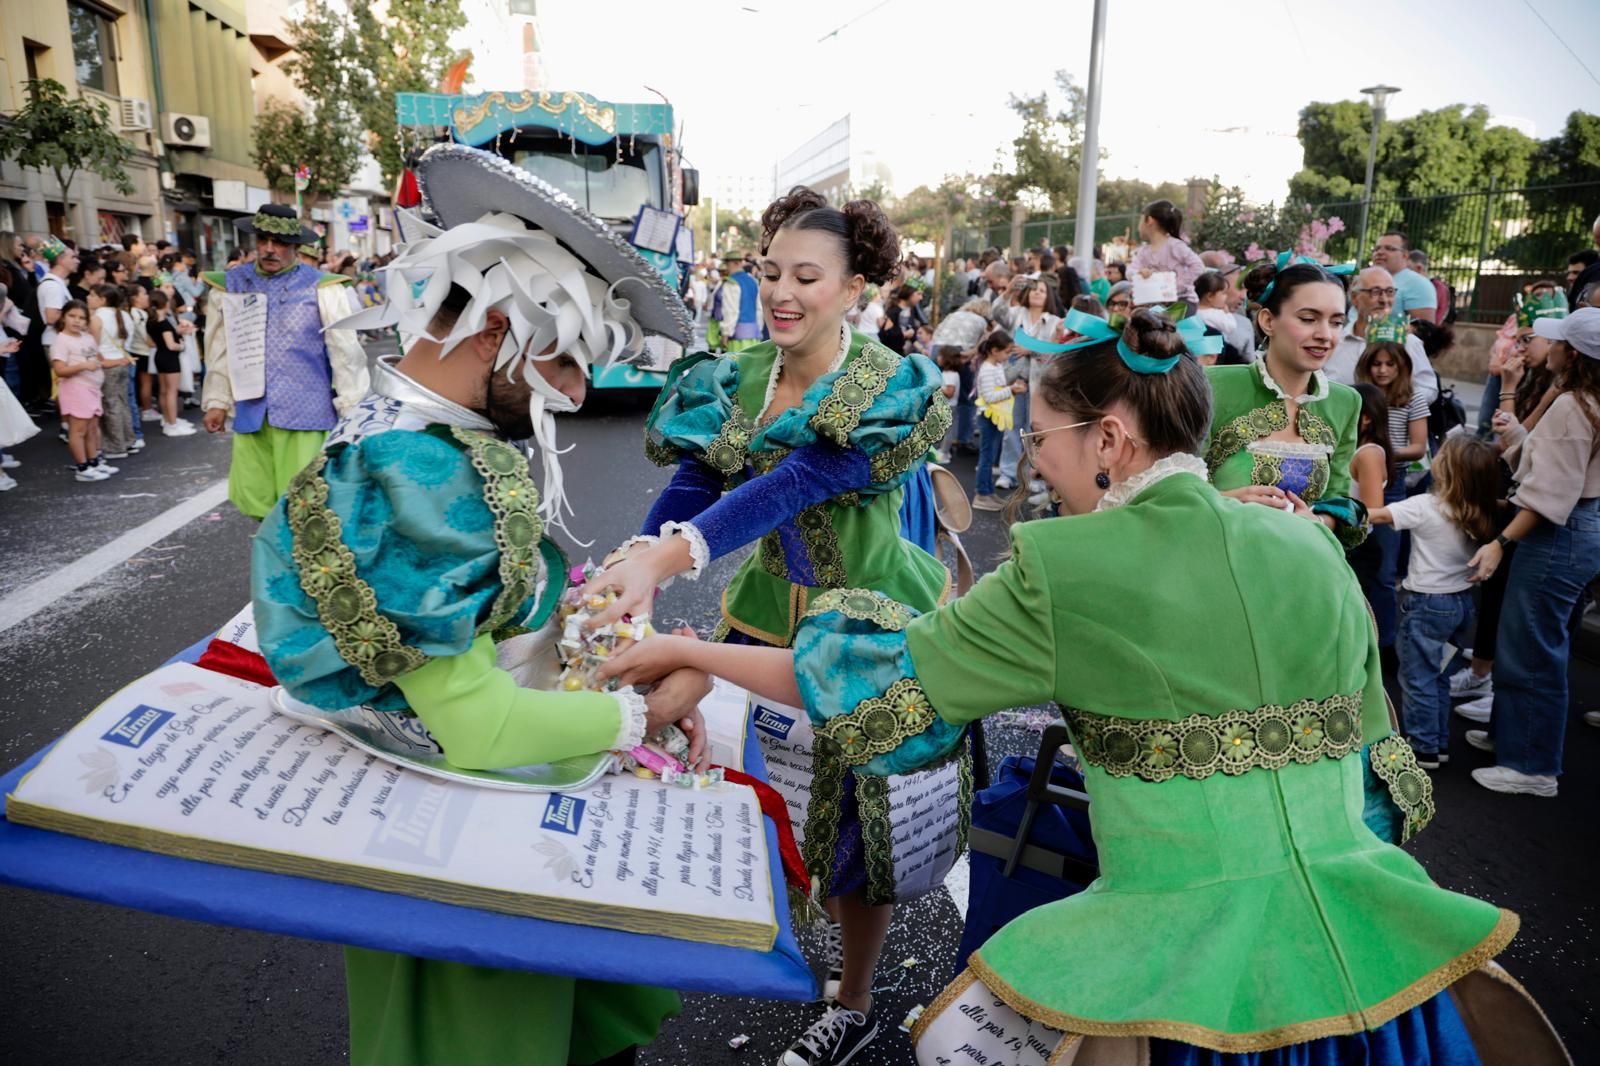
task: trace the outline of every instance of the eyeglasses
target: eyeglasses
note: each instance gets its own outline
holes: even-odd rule
[[[1365,288],[1358,291],[1368,295],[1379,297],[1393,299],[1397,294],[1397,288]]]
[[[1125,309],[1131,306],[1131,299],[1120,297],[1109,301],[1107,305],[1108,309]]]
[[[1516,336],[1513,341],[1513,346],[1517,348],[1524,348],[1528,347],[1535,334],[1530,333]]]
[[[1020,440],[1029,463],[1037,469],[1037,463],[1039,447],[1036,438],[1058,431],[1080,428],[1094,423],[1098,419],[1092,419],[1039,431],[1024,431],[1019,433]]]

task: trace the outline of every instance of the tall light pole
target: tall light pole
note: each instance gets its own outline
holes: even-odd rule
[[[1091,260],[1097,258],[1094,246],[1098,167],[1098,126],[1100,110],[1107,0],[1095,0],[1093,12],[1090,67],[1086,92],[1085,127],[1080,160],[1080,175],[1075,232],[1075,254]]]
[[[1361,220],[1357,250],[1358,256],[1366,256],[1370,208],[1374,185],[1375,160],[1380,128],[1383,122],[1388,98],[1402,89],[1396,87],[1381,84],[1360,90],[1369,97],[1372,110],[1372,121],[1363,198]]]

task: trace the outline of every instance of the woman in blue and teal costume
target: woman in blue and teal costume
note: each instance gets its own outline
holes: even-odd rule
[[[1026,912],[990,937],[912,1027],[918,1062],[1019,1066],[1109,1062],[1177,1066],[1558,1066],[1569,1063],[1559,1040],[1520,987],[1491,962],[1517,931],[1516,914],[1436,886],[1413,857],[1374,834],[1363,819],[1362,745],[1372,742],[1408,824],[1432,815],[1432,788],[1386,713],[1375,630],[1340,543],[1323,525],[1233,501],[1207,483],[1200,448],[1211,421],[1208,382],[1171,322],[1140,311],[1119,334],[1052,361],[1042,377],[1027,443],[1034,467],[1061,499],[1064,517],[1015,524],[1010,558],[956,601],[924,614],[868,590],[832,589],[813,602],[790,651],[652,637],[601,671],[629,684],[692,665],[775,700],[802,701],[819,737],[863,776],[906,772],[957,750],[967,724],[1007,707],[1054,701],[1061,709],[1086,781],[1101,874],[1084,892]]]
[[[649,613],[655,590],[677,574],[697,576],[709,562],[756,540],[760,544],[724,591],[717,640],[788,647],[811,601],[829,589],[862,585],[919,610],[930,610],[947,595],[951,577],[938,560],[900,535],[904,487],[917,476],[951,420],[938,369],[925,357],[899,355],[846,327],[844,315],[868,281],[884,284],[898,268],[898,240],[885,215],[870,201],[854,201],[837,210],[810,189],[799,188],[769,206],[763,217],[760,298],[773,340],[720,359],[701,354],[678,363],[646,425],[647,451],[656,462],[677,467],[624,560],[590,582],[591,591],[612,586],[621,591],[612,615]],[[801,852],[839,927],[830,931],[830,981],[824,992],[869,1020],[849,1036],[863,1045],[877,1030],[871,1011],[871,977],[897,897],[890,857],[890,821],[885,778],[858,781],[840,761],[816,757]],[[819,1039],[808,1029],[783,1061],[809,1066]],[[965,760],[948,768],[970,792]],[[838,1014],[830,1007],[818,1024],[825,1030]]]

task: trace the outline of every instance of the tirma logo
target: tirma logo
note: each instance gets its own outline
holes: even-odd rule
[[[754,723],[756,728],[780,740],[787,740],[790,732],[795,724],[795,719],[758,703],[754,709]]]
[[[139,748],[168,721],[173,718],[174,714],[141,703],[130,711],[105,734],[102,739],[135,749]]]
[[[377,824],[365,850],[366,855],[433,867],[447,865],[464,828],[477,790],[441,785],[419,774],[407,772],[397,782],[385,808],[385,818]]]
[[[547,799],[547,804],[541,822],[541,828],[576,835],[579,831],[586,803],[583,799],[564,795],[559,793],[551,793]]]

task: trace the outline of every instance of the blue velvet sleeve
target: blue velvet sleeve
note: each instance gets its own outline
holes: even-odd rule
[[[718,500],[722,493],[724,479],[698,458],[693,456],[685,456],[677,467],[673,477],[652,506],[640,531],[644,535],[655,536],[666,522],[685,522],[699,515]]]
[[[858,490],[871,481],[870,460],[861,449],[819,444],[796,448],[771,471],[740,485],[700,512],[693,523],[705,539],[712,560],[762,537],[806,508],[845,493]]]

